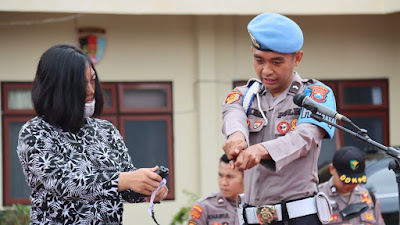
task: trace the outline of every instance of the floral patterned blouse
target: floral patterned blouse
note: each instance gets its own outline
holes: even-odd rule
[[[132,171],[136,170],[132,163],[122,137],[117,129],[108,121],[92,118],[88,118],[83,127],[76,133],[66,132],[46,122],[40,117],[35,117],[23,125],[19,135],[17,151],[27,182],[32,189],[31,199],[31,224],[122,224],[123,200],[130,202],[143,202],[144,198],[131,190],[118,192],[118,181],[120,172]]]

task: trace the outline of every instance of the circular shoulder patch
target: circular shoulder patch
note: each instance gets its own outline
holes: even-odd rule
[[[226,104],[231,104],[239,100],[242,95],[240,92],[236,91],[231,91],[233,92],[230,92],[226,98],[225,103]]]

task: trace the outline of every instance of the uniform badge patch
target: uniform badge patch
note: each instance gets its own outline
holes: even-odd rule
[[[203,210],[200,206],[196,205],[194,205],[190,212],[191,218],[194,219],[198,219],[200,218],[203,211]]]
[[[288,132],[290,128],[290,127],[289,123],[285,121],[281,121],[277,126],[277,129],[279,133],[284,134]]]
[[[250,120],[247,120],[247,124],[249,128],[250,126]]]
[[[189,225],[196,225],[198,224],[194,221],[190,220],[188,224]]]
[[[368,192],[367,191],[363,191],[361,195],[361,202],[365,202],[367,204],[372,204],[372,199],[370,197]]]
[[[233,91],[229,93],[225,101],[225,104],[231,104],[239,100],[242,95],[240,92],[236,91]]]
[[[312,90],[311,96],[310,97],[314,100],[318,102],[325,102],[326,100],[326,95],[329,91],[329,89],[321,85],[315,85],[307,87]]]
[[[263,123],[262,121],[255,121],[253,125],[253,129],[256,129],[260,127]]]
[[[351,160],[350,163],[350,167],[351,167],[353,171],[357,169],[359,166],[359,162],[356,160]]]
[[[299,119],[294,119],[293,121],[292,119],[290,126],[290,130],[294,131],[296,127],[298,120]]]
[[[331,217],[330,221],[334,221],[337,222],[339,218],[339,214],[333,214]]]
[[[365,220],[372,221],[374,220],[374,218],[373,214],[369,213],[366,213],[365,216]]]
[[[250,32],[248,32],[252,41],[253,45],[257,48],[258,48],[259,50],[260,46],[254,37],[252,36]]]

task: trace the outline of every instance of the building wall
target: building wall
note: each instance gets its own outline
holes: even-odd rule
[[[232,80],[246,80],[254,76],[250,48],[251,43],[247,33],[246,27],[252,16],[172,15],[118,15],[100,14],[82,15],[74,19],[60,22],[42,23],[44,19],[70,16],[73,14],[39,13],[17,13],[1,12],[0,17],[0,81],[32,81],[40,55],[52,45],[58,43],[67,43],[78,44],[77,28],[88,26],[105,28],[106,47],[104,56],[96,67],[101,81],[173,81],[173,110],[175,178],[175,200],[167,201],[155,206],[156,219],[162,224],[168,224],[173,216],[188,200],[185,190],[201,195],[217,191],[217,166],[224,138],[221,133],[221,104],[232,87]],[[390,145],[400,146],[399,132],[396,128],[400,126],[400,107],[396,100],[396,96],[400,96],[400,79],[398,74],[400,58],[399,30],[400,14],[387,14],[389,15],[291,16],[303,29],[305,39],[303,60],[297,70],[304,78],[331,79],[354,79],[389,78],[390,130]],[[147,216],[147,203],[140,204],[125,204],[124,223],[129,224],[152,224],[151,216]],[[15,21],[39,22],[29,25],[13,25]]]
[[[260,13],[265,11],[278,12],[286,14],[319,15],[336,14],[384,14],[400,11],[400,2],[396,0],[354,0],[350,1],[346,0],[325,1],[315,0],[304,0],[300,1],[294,0],[283,0],[279,1],[263,0],[232,1],[228,0],[221,0],[217,1],[209,0],[198,1],[194,0],[133,0],[129,1],[123,0],[115,0],[111,1],[103,0],[89,0],[85,1],[75,0],[66,1],[58,0],[43,0],[39,1],[31,0],[1,0],[0,11],[44,12],[93,13],[132,14],[175,14],[229,15],[251,15]]]

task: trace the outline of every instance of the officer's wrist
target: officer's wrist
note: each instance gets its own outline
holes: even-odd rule
[[[258,143],[258,148],[261,155],[261,159],[267,160],[271,159],[271,157],[268,151],[263,145],[259,144]]]

